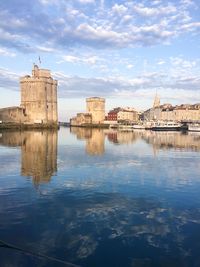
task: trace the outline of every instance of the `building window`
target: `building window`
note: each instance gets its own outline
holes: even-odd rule
[[[26,116],[27,116],[26,111],[27,110],[23,109],[23,115]]]

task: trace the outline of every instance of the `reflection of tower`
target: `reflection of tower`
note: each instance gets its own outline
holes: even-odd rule
[[[104,153],[105,149],[104,143],[105,139],[104,133],[103,130],[99,129],[92,129],[92,134],[91,138],[87,139],[86,144],[86,152],[91,155],[102,155]]]
[[[24,138],[22,146],[22,162],[21,171],[23,176],[32,176],[35,184],[49,182],[52,175],[57,169],[57,131],[45,131],[41,132],[24,132]]]
[[[76,127],[70,127],[70,132],[74,134],[76,134],[78,140],[79,139],[86,139],[91,138],[92,134],[92,128]]]
[[[91,114],[92,116],[92,123],[94,124],[103,123],[105,119],[105,100],[104,98],[96,97],[86,98],[87,108],[87,113]]]
[[[160,99],[158,95],[157,96],[157,91],[154,99],[153,108],[159,107],[160,105]]]
[[[39,69],[37,65],[34,65],[32,72],[32,76],[27,75],[20,79],[21,93],[21,106],[23,109],[24,114],[25,122],[30,123],[51,123],[57,124],[58,120],[57,115],[57,81],[52,78],[49,70],[45,69]]]
[[[138,138],[138,137],[135,131],[134,132],[130,131],[115,131],[111,130],[111,131],[107,133],[108,137],[108,140],[113,143],[125,144],[134,143]]]

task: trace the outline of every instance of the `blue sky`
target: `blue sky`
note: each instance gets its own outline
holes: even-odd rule
[[[91,96],[101,96],[106,98],[106,111],[116,106],[130,106],[140,110],[148,109],[152,104],[156,90],[160,96],[162,103],[170,103],[175,104],[200,102],[200,1],[196,0],[152,1],[76,0],[36,0],[32,1],[22,0],[1,0],[0,6],[0,107],[19,105],[20,101],[19,84],[19,77],[30,73],[33,63],[38,63],[39,55],[42,61],[41,68],[51,69],[54,78],[59,80],[58,94],[59,98],[59,119],[67,120],[78,112],[85,111],[85,98]]]

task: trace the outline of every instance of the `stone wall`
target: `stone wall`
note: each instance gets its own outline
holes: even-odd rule
[[[9,108],[4,108],[0,109],[0,119],[1,123],[23,123],[25,120],[24,109],[20,107],[7,107]]]
[[[70,125],[73,126],[81,126],[88,125],[92,123],[92,118],[91,114],[85,113],[78,113],[76,117],[72,118],[70,121]]]

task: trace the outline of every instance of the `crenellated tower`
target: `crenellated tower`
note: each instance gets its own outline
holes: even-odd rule
[[[26,75],[20,79],[21,93],[21,106],[23,109],[25,119],[25,123],[32,123],[53,124],[58,124],[57,101],[57,81],[52,78],[51,75],[50,70],[45,69],[41,69],[35,64],[32,71],[32,76]]]

